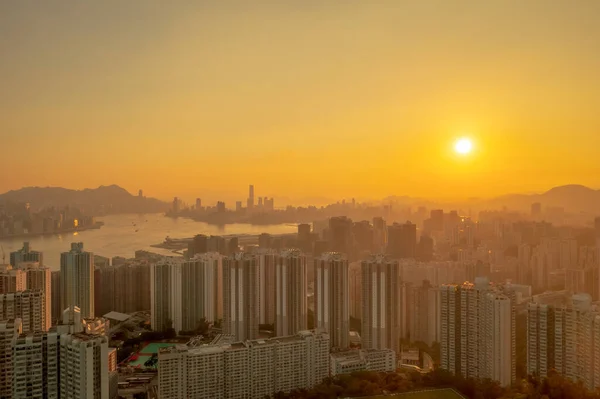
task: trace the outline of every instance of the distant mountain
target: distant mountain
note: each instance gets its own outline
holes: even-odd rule
[[[526,195],[522,194],[505,195],[491,200],[483,201],[481,205],[486,205],[488,209],[497,209],[505,206],[510,209],[528,210],[533,203],[537,202],[541,203],[542,207],[562,207],[567,211],[600,214],[600,190],[596,190],[580,185],[566,185],[553,188],[541,194]]]
[[[83,208],[86,212],[94,214],[111,213],[146,212],[162,212],[168,208],[168,204],[155,198],[151,198],[134,196],[124,189],[116,185],[102,186],[95,189],[72,190],[59,187],[27,187],[17,190],[13,190],[0,195],[0,202],[29,203],[32,209],[39,209],[49,207],[77,206]]]

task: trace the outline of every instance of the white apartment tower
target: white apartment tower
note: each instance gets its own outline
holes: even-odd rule
[[[23,334],[18,338],[13,346],[13,399],[39,398],[56,399],[60,398],[58,366],[59,364],[60,345],[59,336],[56,332]]]
[[[223,259],[223,329],[226,334],[231,334],[238,340],[256,339],[258,335],[259,323],[259,315],[258,311],[259,305],[259,270],[260,256],[241,252]]]
[[[217,253],[205,253],[203,254],[198,254],[190,260],[183,263],[181,267],[182,271],[182,275],[181,282],[182,286],[180,290],[176,290],[172,295],[180,295],[182,304],[182,330],[187,331],[196,330],[199,320],[204,319],[209,322],[213,322],[220,318],[219,309],[219,305],[222,295],[220,282],[222,278],[221,273],[221,262],[222,256]]]
[[[329,339],[328,334],[310,331],[302,331],[293,336],[281,337],[264,340],[252,340],[230,344],[213,344],[196,347],[180,346],[162,349],[159,353],[159,396],[172,399],[200,398],[223,399],[248,398],[262,398],[278,392],[289,392],[294,389],[309,389],[316,385],[329,375]]]
[[[29,290],[6,294],[0,294],[0,320],[17,319],[21,320],[23,332],[28,333],[32,332],[45,331],[45,320],[43,303],[44,299],[42,291],[34,291]]]
[[[361,263],[362,279],[362,347],[366,349],[390,349],[399,354],[400,333],[400,315],[403,310],[400,305],[400,286],[398,261],[389,259],[382,255],[373,256]]]
[[[13,372],[13,364],[12,347],[16,341],[17,338],[22,331],[21,328],[21,319],[12,319],[0,321],[0,398],[12,398]]]
[[[516,380],[515,347],[515,318],[514,297],[512,293],[499,287],[490,287],[487,279],[477,278],[474,284],[468,282],[461,285],[444,285],[440,287],[441,304],[440,309],[441,316],[440,325],[441,367],[455,374],[460,374],[466,378],[489,378],[498,382],[505,387]]]
[[[277,336],[287,336],[292,335],[307,328],[307,272],[306,257],[298,250],[284,251],[278,256],[275,271],[275,277],[276,293],[275,297],[276,305],[276,317],[275,330]]]
[[[27,263],[21,264],[26,273],[27,289],[30,290],[40,290],[43,294],[43,331],[48,331],[52,324],[52,275],[50,269],[47,267],[42,266],[36,262],[29,262]]]
[[[78,334],[68,334],[60,336],[60,399],[109,399],[108,343],[107,336]]]
[[[83,251],[83,243],[72,243],[70,251],[61,254],[60,278],[61,294],[61,309],[73,308],[75,306],[79,307],[83,318],[92,318],[95,316],[94,309],[94,258],[93,253]]]
[[[337,253],[326,253],[319,258],[315,259],[315,266],[314,270],[315,274],[315,328],[327,331],[329,334],[332,347],[341,348],[347,348],[349,345],[349,307],[348,262],[344,255]]]

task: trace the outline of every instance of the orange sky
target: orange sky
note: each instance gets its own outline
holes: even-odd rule
[[[0,192],[30,185],[52,185],[81,188],[113,183],[160,198],[245,198],[248,183],[255,183],[261,194],[300,198],[317,196],[379,198],[392,194],[447,198],[482,197],[507,193],[541,191],[560,184],[577,183],[600,189],[600,19],[600,0],[581,0],[576,2],[535,0],[475,1],[282,1],[278,2],[216,1],[149,2],[145,0],[78,2],[26,0],[0,3]],[[472,156],[460,158],[451,153],[455,138],[466,135],[473,138],[476,148]]]

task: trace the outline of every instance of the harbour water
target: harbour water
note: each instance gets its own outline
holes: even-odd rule
[[[9,253],[21,248],[23,241],[29,241],[33,250],[44,252],[44,263],[53,270],[58,270],[60,266],[60,253],[70,250],[70,242],[83,242],[86,250],[102,256],[109,257],[119,256],[126,257],[133,257],[136,250],[145,250],[172,256],[171,250],[150,247],[154,244],[162,243],[167,235],[172,238],[188,238],[197,234],[216,235],[247,234],[259,234],[265,232],[271,234],[282,234],[295,232],[298,228],[291,224],[268,225],[230,224],[223,226],[217,226],[182,218],[172,218],[166,217],[162,214],[129,214],[125,215],[114,215],[96,218],[105,224],[99,229],[93,229],[73,233],[23,238],[10,238],[0,239],[0,243],[5,251],[8,263]]]

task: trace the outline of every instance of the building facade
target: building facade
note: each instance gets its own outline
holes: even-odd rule
[[[30,246],[29,242],[24,242],[23,247],[19,250],[10,253],[10,263],[14,268],[18,268],[21,263],[32,262],[36,262],[43,266],[43,254],[40,252],[32,250]]]
[[[275,279],[276,293],[275,297],[276,305],[275,330],[277,336],[288,336],[307,329],[307,269],[306,258],[300,251],[294,250],[284,251],[277,257],[277,261],[275,269]]]
[[[400,324],[401,314],[404,310],[400,304],[400,289],[399,266],[397,261],[378,255],[362,262],[361,266],[362,280],[362,347],[368,349],[390,349],[399,353],[400,335]]]
[[[444,285],[440,287],[441,305],[441,334],[441,367],[455,374],[459,374],[467,378],[490,378],[505,386],[512,384],[516,379],[515,309],[514,296],[500,287],[491,287],[487,279],[477,278],[474,284],[468,282],[461,285]]]
[[[13,399],[40,398],[56,399],[60,398],[59,383],[59,360],[60,348],[59,335],[55,332],[44,333],[39,332],[20,335],[14,344],[12,349],[13,363]]]
[[[223,259],[223,332],[235,336],[236,340],[243,341],[249,339],[254,339],[258,338],[259,322],[259,274],[260,256],[246,253],[237,253]]]
[[[182,268],[181,289],[172,294],[182,296],[182,329],[185,331],[192,331],[196,329],[200,320],[204,319],[209,322],[213,322],[220,319],[219,306],[222,295],[220,283],[222,279],[221,271],[222,261],[222,256],[217,253],[206,253],[199,254],[190,260],[183,263],[181,267]]]
[[[48,331],[52,324],[52,277],[50,269],[47,267],[41,266],[40,263],[34,262],[30,262],[23,264],[26,275],[27,290],[41,291],[43,299],[43,324],[42,331]]]
[[[60,399],[109,399],[108,342],[108,338],[105,336],[77,333],[60,335]]]
[[[348,262],[345,256],[339,253],[326,253],[315,260],[315,265],[314,269],[315,275],[314,283],[315,313],[315,327],[328,332],[330,337],[330,342],[332,347],[341,348],[345,348],[349,347],[349,290],[348,277],[349,269]]]
[[[232,399],[237,398],[260,399],[278,392],[289,392],[294,389],[309,389],[322,381],[329,373],[329,338],[327,334],[310,331],[302,331],[293,336],[273,338],[266,340],[251,340],[229,344],[206,345],[198,347],[179,346],[164,349],[159,352],[159,397],[175,399],[197,398]]]
[[[44,313],[44,297],[42,291],[37,291],[28,290],[7,294],[0,294],[0,320],[16,319],[20,319],[22,324],[22,331],[26,333],[42,331],[46,331],[45,326],[46,319]]]
[[[83,243],[72,243],[70,252],[61,253],[61,309],[73,308],[75,306],[79,307],[83,318],[92,318],[95,316],[94,303],[94,294],[95,290],[94,279],[94,253],[84,252]]]
[[[12,347],[16,341],[18,336],[22,331],[20,319],[0,320],[0,398],[12,398],[13,374],[13,358]]]

